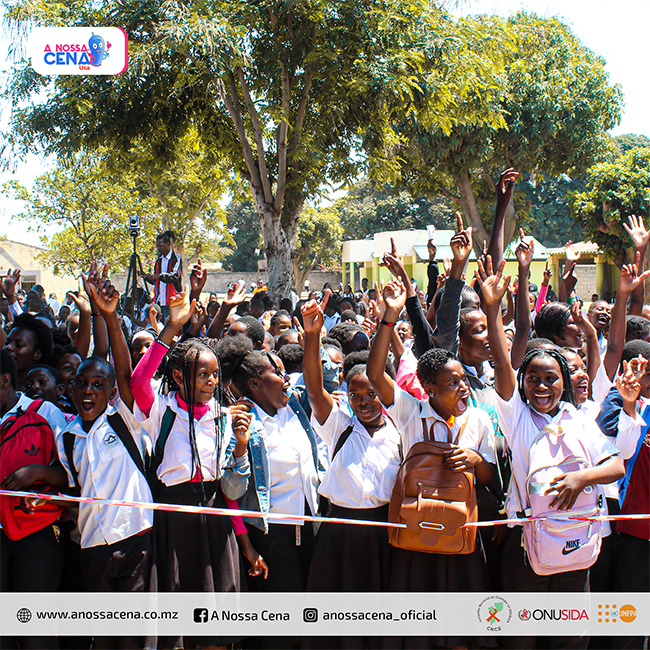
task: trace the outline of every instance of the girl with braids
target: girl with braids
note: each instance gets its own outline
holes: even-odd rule
[[[195,301],[190,302],[184,293],[170,300],[170,317],[159,337],[148,349],[131,376],[131,388],[135,402],[134,414],[150,435],[154,450],[152,465],[159,483],[153,489],[155,501],[188,505],[226,507],[225,497],[236,500],[246,491],[250,470],[247,452],[250,415],[242,404],[222,409],[219,361],[210,347],[198,339],[188,339],[173,347],[173,340],[195,311]],[[152,584],[159,591],[207,592],[238,591],[240,587],[238,550],[230,518],[157,511],[154,520],[154,560]],[[163,379],[163,394],[155,395],[150,386],[154,373],[168,351],[169,357]],[[191,640],[204,648],[234,641],[210,637]],[[183,639],[163,639],[163,647],[183,647]]]
[[[500,306],[511,277],[502,280],[504,261],[493,273],[492,260],[488,255],[485,267],[479,260],[476,276],[481,288],[488,326],[488,338],[495,366],[495,383],[499,421],[511,453],[512,476],[506,507],[508,518],[514,518],[528,504],[520,504],[520,495],[527,495],[526,483],[529,471],[530,448],[543,430],[551,437],[553,427],[561,426],[564,434],[577,437],[592,467],[561,474],[551,481],[547,494],[556,494],[549,506],[562,510],[570,510],[581,492],[586,488],[612,482],[623,476],[623,465],[614,446],[595,430],[595,423],[575,408],[570,369],[561,350],[545,348],[531,349],[524,357],[516,378],[507,350]],[[505,591],[589,591],[589,569],[572,570],[546,575],[537,575],[527,561],[522,543],[522,527],[514,525],[504,546],[503,585]],[[505,639],[506,647],[535,647],[535,639],[511,638]],[[554,639],[553,647],[575,647],[575,639]]]

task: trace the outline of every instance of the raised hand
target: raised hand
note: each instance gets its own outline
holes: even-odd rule
[[[644,375],[647,368],[647,360],[642,357],[623,362],[623,373],[616,377],[616,387],[623,401],[631,403],[636,402],[640,394],[641,387],[639,379]]]
[[[386,309],[384,315],[386,317],[390,315],[391,318],[397,319],[406,302],[406,289],[403,282],[398,279],[396,279],[385,286],[382,294]]]
[[[197,301],[195,310],[191,317],[190,322],[190,332],[197,335],[201,330],[205,323],[207,319],[207,313],[206,309],[203,304],[199,301]]]
[[[573,321],[579,328],[586,338],[593,336],[597,338],[598,334],[594,326],[589,319],[586,318],[582,310],[580,301],[576,300],[570,305],[570,311]]]
[[[244,302],[246,298],[246,290],[245,283],[238,283],[238,284],[230,286],[227,292],[223,302],[226,306],[233,307],[238,305]]]
[[[478,270],[475,271],[475,276],[481,288],[483,300],[487,308],[499,306],[503,297],[507,290],[511,280],[510,274],[502,282],[503,271],[505,267],[505,258],[501,262],[495,273],[493,269],[492,258],[488,254],[485,265],[478,259]]]
[[[384,254],[381,261],[379,262],[380,266],[385,266],[395,278],[399,278],[403,281],[408,281],[408,274],[407,274],[401,259],[398,254],[396,245],[394,240],[391,236],[391,251]]]
[[[543,273],[543,278],[542,285],[546,286],[549,284],[552,277],[552,269],[550,269],[548,265],[548,261],[547,259],[545,269]]]
[[[78,292],[76,296],[72,291],[66,294],[75,304],[76,308],[79,310],[80,314],[91,314],[91,308],[89,299],[84,287],[84,280],[81,275],[78,280]]]
[[[314,299],[309,301],[302,306],[300,311],[303,319],[304,326],[300,328],[300,323],[294,317],[294,321],[297,325],[300,337],[303,333],[318,334],[321,332],[324,322],[324,310],[331,294],[329,287],[324,293],[322,301],[320,304]]]
[[[382,319],[384,315],[386,310],[386,306],[384,301],[382,292],[384,287],[383,280],[381,288],[379,286],[375,280],[374,287],[377,298],[376,300],[370,300],[370,311],[369,316],[374,318],[378,320]]]
[[[514,170],[514,168],[507,168],[501,175],[496,185],[496,193],[497,209],[504,209],[510,201],[514,190],[515,181],[519,174],[519,172]]]
[[[645,248],[650,240],[650,231],[646,230],[642,217],[634,215],[628,216],[629,226],[623,222],[623,226],[632,239],[637,250]]]
[[[572,241],[570,241],[565,245],[565,249],[566,261],[567,265],[573,267],[577,261],[581,258],[581,254],[576,248]]]
[[[429,261],[434,261],[436,257],[437,247],[435,244],[433,239],[429,239],[427,243],[427,248],[429,256]]]
[[[171,323],[180,329],[189,321],[193,314],[196,307],[196,301],[192,300],[190,304],[188,293],[182,292],[171,297],[169,302],[170,320]]]
[[[86,279],[88,288],[92,299],[102,315],[107,315],[116,311],[120,294],[108,278],[108,265],[105,265],[100,277],[97,269],[92,266]]]
[[[516,256],[520,267],[529,268],[532,262],[533,254],[534,240],[531,238],[530,242],[526,243],[524,239],[524,232],[521,228],[519,229],[520,235],[520,242],[516,250]]]
[[[3,293],[8,300],[15,296],[16,287],[20,280],[21,274],[20,269],[14,269],[13,273],[10,268],[7,274],[3,280],[0,287]]]
[[[450,246],[452,250],[455,264],[464,265],[468,258],[472,250],[473,241],[472,238],[472,227],[464,228],[461,212],[456,212],[457,228],[457,234],[453,236],[450,242]]]
[[[639,276],[637,274],[638,265],[641,263],[641,255],[640,251],[636,251],[635,256],[635,260],[633,264],[623,265],[620,272],[618,290],[619,292],[628,293],[632,293],[646,278],[650,276],[650,270],[646,271]]]
[[[250,431],[249,429],[252,417],[252,405],[250,401],[244,398],[229,407],[229,411],[232,418],[232,429],[236,440],[234,454],[237,457],[243,456],[247,451],[248,444],[250,436]]]
[[[207,271],[202,268],[201,261],[199,258],[196,264],[193,265],[189,278],[191,291],[192,294],[198,297],[204,288],[207,278]]]

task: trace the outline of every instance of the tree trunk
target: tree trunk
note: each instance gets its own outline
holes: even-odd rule
[[[476,202],[471,185],[470,177],[468,173],[464,173],[455,176],[454,179],[460,194],[460,203],[462,208],[465,226],[472,226],[473,230],[473,247],[477,258],[482,254],[484,243],[488,241],[489,237],[488,233],[483,224]]]
[[[304,286],[305,281],[311,272],[314,266],[313,264],[306,268],[300,269],[294,261],[294,269],[295,285],[299,296]]]
[[[251,186],[251,188],[263,235],[267,263],[269,292],[277,305],[284,297],[289,297],[294,284],[293,252],[295,248],[298,222],[302,209],[302,202],[293,203],[285,199],[281,213],[277,214],[271,205],[265,202],[262,193]]]

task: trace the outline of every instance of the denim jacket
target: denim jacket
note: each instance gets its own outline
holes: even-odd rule
[[[239,504],[242,509],[263,512],[270,512],[270,472],[268,452],[266,446],[266,437],[264,428],[254,411],[250,426],[249,454],[251,473],[246,492],[239,500]],[[306,414],[296,396],[292,394],[289,400],[288,405],[298,417],[310,442],[315,467],[320,478],[324,470],[318,458],[317,441]],[[244,518],[245,522],[268,533],[268,520],[260,518]],[[312,507],[317,508],[317,486],[312,486]]]

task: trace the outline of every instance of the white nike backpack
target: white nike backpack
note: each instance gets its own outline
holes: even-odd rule
[[[558,511],[557,506],[551,508],[550,504],[557,495],[555,491],[545,494],[554,478],[570,472],[592,467],[589,457],[577,436],[563,430],[561,426],[546,425],[539,433],[529,449],[529,468],[526,484],[526,498],[527,508],[523,508],[523,501],[517,485],[514,485],[521,510],[525,516],[541,517],[545,518],[523,523],[523,534],[524,546],[531,568],[539,575],[547,575],[588,568],[594,564],[600,552],[602,521],[581,521],[567,518],[571,516],[591,517],[606,514],[603,496],[598,486],[588,486],[580,493],[571,509]]]

